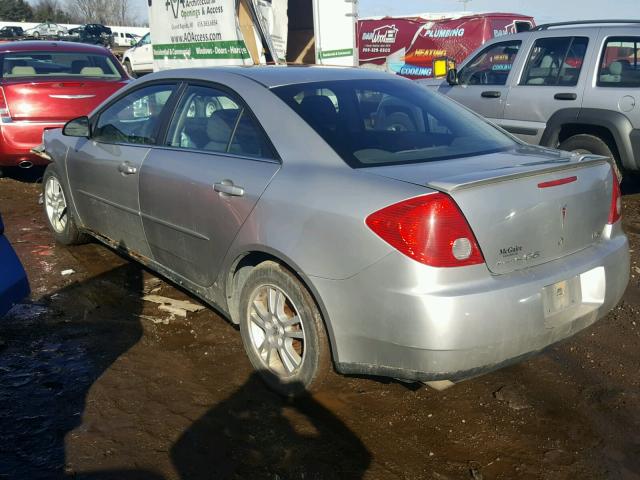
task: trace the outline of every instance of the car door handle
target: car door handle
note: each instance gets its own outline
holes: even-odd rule
[[[576,100],[577,98],[577,94],[573,93],[557,93],[554,95],[554,99],[559,100]]]
[[[124,175],[132,175],[137,173],[137,168],[129,163],[130,162],[122,162],[118,167],[119,172],[123,174]]]
[[[240,197],[244,195],[244,188],[234,185],[233,181],[229,180],[224,180],[214,184],[214,191],[218,192],[222,195],[231,196],[238,196]]]
[[[501,96],[501,92],[499,91],[485,91],[481,93],[481,96],[484,98],[500,98]]]

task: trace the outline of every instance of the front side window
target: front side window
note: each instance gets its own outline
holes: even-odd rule
[[[516,40],[494,44],[488,47],[478,54],[472,61],[462,68],[459,74],[459,80],[461,85],[505,85],[508,77],[516,58],[522,41]]]
[[[170,127],[167,142],[168,146],[212,152],[224,153],[261,158],[274,158],[273,152],[264,134],[258,126],[247,109],[237,100],[227,93],[211,87],[199,86],[188,86],[180,101]]]
[[[598,86],[607,87],[618,87],[635,88],[640,87],[640,37],[614,37],[608,39],[605,45],[601,60],[598,78]]]
[[[135,91],[118,100],[101,113],[93,129],[92,138],[103,143],[121,143],[151,145],[156,143],[161,116],[168,100],[175,89],[176,85],[152,85]]]
[[[588,44],[588,38],[584,37],[555,37],[537,39],[530,53],[523,77],[520,83],[522,85],[545,86],[573,86],[577,85]]]
[[[286,103],[336,151],[350,167],[356,168],[426,162],[485,154],[514,148],[519,144],[498,129],[457,104],[414,83],[403,79],[383,80],[351,80],[275,87],[272,91]],[[336,106],[330,99],[335,96]],[[331,97],[325,93],[332,92]]]
[[[150,35],[149,33],[145,35],[144,35],[140,41],[141,46],[142,45],[146,45],[151,43],[150,39]]]
[[[112,58],[105,55],[76,52],[25,52],[0,53],[0,73],[2,78],[21,78],[26,77],[30,78],[51,77],[89,77],[99,79],[107,79],[118,80],[122,78],[122,74],[117,68]]]

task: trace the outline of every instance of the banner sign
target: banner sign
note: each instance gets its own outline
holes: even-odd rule
[[[496,14],[486,14],[431,21],[420,18],[386,18],[371,20],[362,20],[358,22],[359,62],[361,66],[384,70],[411,78],[419,78],[432,77],[433,73],[432,64],[434,59],[441,57],[449,57],[460,63],[472,52],[491,38],[516,32],[516,22],[529,22],[533,25],[533,18],[516,15]]]

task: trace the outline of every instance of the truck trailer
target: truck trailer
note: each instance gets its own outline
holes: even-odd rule
[[[355,47],[355,30],[358,0],[148,0],[154,65],[154,70],[184,67],[226,65],[279,64],[315,64],[357,66],[357,55]]]
[[[422,14],[406,17],[373,17],[359,20],[357,26],[358,36],[359,65],[363,67],[383,70],[413,79],[428,78],[433,77],[433,60],[439,58],[448,58],[458,63],[465,59],[470,53],[492,38],[528,30],[535,26],[534,18],[525,15],[506,13],[487,13],[481,14],[459,13],[457,14]]]

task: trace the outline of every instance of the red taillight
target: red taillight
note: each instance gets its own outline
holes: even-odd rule
[[[366,223],[370,229],[400,252],[421,263],[435,267],[454,267],[480,264],[484,263],[484,259],[473,233],[464,216],[452,198],[442,193],[436,193],[410,199],[384,208],[367,217]]]
[[[622,203],[620,186],[616,174],[612,169],[613,182],[613,186],[612,193],[611,202],[608,220],[608,224],[614,225],[621,218],[622,208]]]
[[[0,89],[0,124],[3,119],[11,119],[10,114],[4,93],[4,92],[1,86]]]

